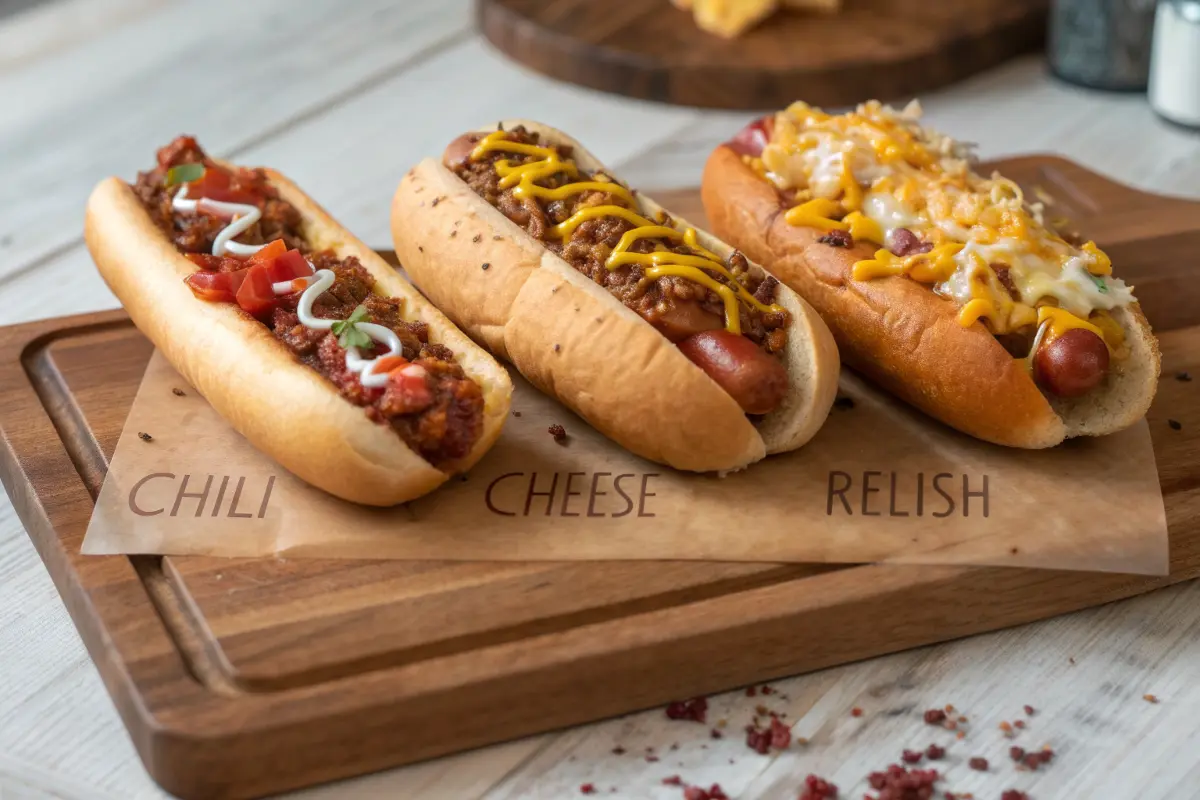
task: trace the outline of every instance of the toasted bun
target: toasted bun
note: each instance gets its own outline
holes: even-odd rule
[[[511,398],[511,381],[501,365],[459,331],[375,253],[338,224],[296,186],[275,172],[267,171],[270,181],[303,215],[305,235],[317,249],[331,249],[340,257],[356,256],[375,279],[378,294],[404,299],[404,318],[427,322],[431,340],[450,347],[466,373],[482,387],[485,404],[482,434],[469,455],[442,471],[429,464],[388,427],[375,423],[315,371],[298,363],[268,328],[232,304],[202,302],[194,296],[183,280],[196,270],[152,221],[129,186],[116,177],[99,182],[88,201],[85,223],[86,243],[103,277],[136,324],[189,383],[253,445],[305,481],[339,497],[363,504],[389,506],[422,496],[476,462],[494,443],[506,418]]]
[[[496,354],[509,360],[538,388],[558,398],[604,434],[639,456],[688,471],[728,471],[742,468],[770,454],[795,449],[810,439],[824,422],[835,395],[839,363],[832,337],[811,306],[781,285],[778,302],[789,310],[794,320],[784,356],[792,388],[779,408],[754,425],[730,396],[654,328],[601,287],[560,259],[475,193],[437,160],[426,159],[403,177],[392,205],[392,231],[399,260],[421,289],[459,325]],[[574,147],[573,159],[586,171],[608,171],[576,141],[552,128],[522,120],[504,121],[505,128],[523,125],[547,141]],[[733,249],[702,232],[697,232],[703,246],[726,257]],[[641,211],[651,216],[661,207],[640,195]]]
[[[817,243],[822,231],[788,224],[775,189],[745,165],[738,154],[722,145],[711,154],[702,178],[702,199],[713,231],[761,263],[810,302],[829,325],[847,364],[926,413],[971,436],[1004,445],[1027,448],[1045,448],[1074,436],[1107,434],[1122,429],[1144,416],[1156,391],[1159,365],[1158,346],[1138,305],[1114,312],[1113,317],[1124,327],[1131,352],[1128,358],[1114,364],[1101,387],[1076,400],[1048,399],[1039,389],[1021,361],[1013,358],[980,322],[964,329],[957,321],[957,307],[920,284],[901,276],[854,282],[849,276],[854,261],[871,257],[874,248],[861,243],[848,250]]]

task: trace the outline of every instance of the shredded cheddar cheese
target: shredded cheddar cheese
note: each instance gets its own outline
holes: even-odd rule
[[[959,322],[966,327],[980,322],[995,334],[1035,330],[1047,308],[1055,321],[1049,336],[1071,319],[1102,337],[1115,352],[1122,347],[1123,332],[1106,312],[1135,302],[1131,288],[1112,276],[1111,259],[1092,242],[1075,248],[1054,232],[1043,219],[1044,200],[1029,205],[1020,186],[997,173],[985,178],[972,170],[971,148],[919,125],[920,109],[915,102],[901,112],[872,101],[847,114],[833,115],[800,102],[775,115],[771,136],[760,157],[746,163],[779,188],[795,193],[798,202],[784,216],[791,225],[849,232],[854,239],[878,246],[873,257],[853,264],[852,279],[861,281],[900,276],[931,285],[934,292],[959,304]],[[900,257],[890,251],[901,228],[934,247],[931,252]]]

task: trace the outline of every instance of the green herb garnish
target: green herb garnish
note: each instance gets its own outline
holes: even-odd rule
[[[167,171],[166,178],[166,186],[172,186],[183,183],[189,183],[200,179],[205,174],[205,169],[204,164],[192,163],[172,167]]]
[[[331,329],[334,334],[338,336],[339,343],[343,348],[348,349],[352,347],[359,348],[365,347],[371,344],[371,340],[367,333],[357,327],[358,322],[370,322],[368,311],[365,306],[360,304],[354,310],[346,320],[334,322]]]
[[[1103,277],[1093,275],[1089,272],[1088,275],[1096,285],[1100,293],[1104,294],[1108,292],[1107,286]]]

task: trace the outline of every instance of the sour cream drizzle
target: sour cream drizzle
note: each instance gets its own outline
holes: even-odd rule
[[[172,199],[172,207],[177,211],[191,213],[210,211],[233,218],[231,223],[219,232],[213,243],[212,256],[228,255],[251,256],[267,245],[239,244],[231,240],[253,226],[261,217],[261,210],[252,205],[216,201],[206,198],[188,199],[186,183]],[[347,370],[359,374],[362,385],[368,388],[384,388],[388,382],[388,373],[376,373],[372,370],[381,358],[402,355],[402,345],[396,334],[390,329],[374,323],[360,322],[355,325],[372,339],[389,348],[385,354],[365,360],[357,347],[347,347],[345,361]],[[336,320],[329,320],[312,316],[312,306],[315,300],[332,286],[336,277],[330,269],[316,270],[311,276],[273,283],[272,290],[277,296],[294,293],[302,282],[307,286],[297,304],[297,315],[302,325],[315,330],[330,330]],[[426,371],[419,365],[410,364],[402,368],[409,375],[424,377]]]
[[[211,253],[215,256],[221,256],[227,253],[232,255],[247,256],[254,254],[266,245],[251,245],[234,242],[233,238],[243,233],[260,220],[261,210],[253,205],[224,202],[203,198],[192,200],[187,197],[188,188],[186,183],[173,198],[172,205],[176,211],[194,213],[200,211],[209,211],[232,218],[232,222],[215,237]]]
[[[371,359],[363,359],[357,347],[346,348],[346,369],[359,374],[362,385],[369,388],[384,388],[388,382],[387,373],[376,373],[372,370],[381,358],[402,355],[402,345],[397,335],[389,328],[373,323],[360,322],[355,325],[372,339],[389,348],[386,353]],[[299,298],[296,312],[300,322],[307,327],[316,330],[330,330],[336,321],[315,317],[311,311],[315,300],[332,286],[335,280],[334,271],[323,269],[315,272],[308,287]],[[409,370],[413,367],[425,371],[418,365],[410,365],[403,368]]]

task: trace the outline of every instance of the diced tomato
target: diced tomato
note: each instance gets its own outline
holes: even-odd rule
[[[422,369],[411,367],[402,367],[389,372],[389,397],[385,398],[385,405],[399,413],[416,413],[429,407],[434,402],[427,380],[427,373]]]
[[[204,253],[186,253],[185,257],[197,266],[207,271],[215,272],[219,272],[223,259],[222,257]]]
[[[234,272],[216,272],[204,271],[191,274],[185,280],[189,287],[198,298],[211,302],[235,302],[248,270],[241,270]]]
[[[262,199],[258,194],[245,188],[240,181],[236,181],[229,170],[210,164],[206,166],[204,174],[200,179],[189,184],[189,196],[195,198],[207,198],[216,201],[257,205]]]
[[[287,249],[285,244],[281,238],[270,242],[264,247],[249,257],[246,262],[248,266],[252,266],[256,264],[269,264],[277,258],[285,253]]]
[[[276,258],[271,268],[272,274],[276,281],[288,280],[309,276],[313,274],[313,270],[299,250],[292,249],[286,252]]]
[[[401,368],[409,364],[409,360],[401,356],[388,356],[377,360],[372,370],[372,374],[385,374]]]
[[[247,269],[245,278],[236,292],[236,301],[242,309],[257,317],[262,317],[271,312],[276,307],[278,300],[272,289],[272,280],[267,267],[260,264]]]
[[[752,122],[736,134],[726,145],[739,154],[759,157],[770,140],[774,122],[774,116],[766,116]]]

